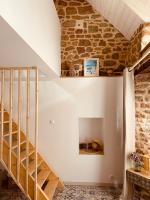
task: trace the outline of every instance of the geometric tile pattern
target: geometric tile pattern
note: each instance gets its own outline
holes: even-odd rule
[[[121,198],[121,189],[110,188],[94,186],[78,186],[66,185],[65,188],[66,189],[62,192],[60,192],[57,190],[54,197],[54,200],[120,200]]]

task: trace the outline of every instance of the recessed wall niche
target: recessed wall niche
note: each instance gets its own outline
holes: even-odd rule
[[[104,155],[104,147],[103,130],[103,118],[79,118],[79,154],[92,155]]]

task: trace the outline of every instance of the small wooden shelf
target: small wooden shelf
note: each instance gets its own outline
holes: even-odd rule
[[[95,151],[87,149],[83,149],[79,151],[79,154],[82,155],[104,155],[104,152],[102,151]]]

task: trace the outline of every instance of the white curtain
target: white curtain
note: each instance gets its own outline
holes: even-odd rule
[[[124,83],[124,104],[123,102],[124,108],[124,148],[124,178],[123,195],[124,199],[126,199],[127,191],[126,170],[129,169],[131,167],[131,163],[128,159],[128,154],[134,151],[135,151],[135,99],[134,80],[134,71],[130,72],[129,72],[127,67],[124,71],[123,75]]]

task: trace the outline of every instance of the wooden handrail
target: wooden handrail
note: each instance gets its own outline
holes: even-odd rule
[[[26,88],[26,158],[27,156],[26,163],[26,192],[28,196],[28,180],[29,164],[29,127],[30,111],[30,70],[28,67],[27,71],[27,75]]]
[[[9,110],[10,114],[9,119],[9,148],[10,146],[9,151],[9,164],[8,168],[11,173],[11,157],[12,143],[12,111],[13,97],[13,71],[11,68],[10,73],[10,84],[9,88],[10,86],[9,90],[10,88],[9,97]]]
[[[37,200],[37,168],[38,160],[37,162],[38,156],[38,91],[39,93],[38,89],[39,91],[38,84],[38,70],[36,67],[35,74],[35,193],[34,200]]]
[[[32,153],[34,157],[35,166],[34,175],[35,173],[33,184],[34,182],[34,190],[33,192],[34,200],[38,200],[38,184],[37,177],[38,169],[37,171],[38,161],[38,93],[39,88],[38,84],[39,78],[39,72],[37,67],[7,67],[9,68],[0,67],[1,81],[1,116],[0,149],[0,160],[5,166],[12,177],[14,177],[16,182],[17,182],[18,186],[22,187],[26,195],[31,199],[31,187],[30,189],[31,183],[31,178],[29,178],[30,173],[29,175],[30,155],[33,160]],[[34,114],[35,119],[34,127],[35,125],[34,134],[35,147],[30,152],[30,145],[33,146],[29,140],[30,136],[30,91],[31,87],[30,83],[32,77],[34,77],[34,87],[35,112]],[[22,101],[23,95],[22,90],[23,84],[22,84],[25,79],[26,91],[26,101],[25,99],[26,107],[26,121],[25,125],[26,135],[22,136],[21,126],[22,114],[21,116],[23,102]],[[17,101],[18,105],[17,112],[17,124],[13,120],[13,107],[14,83],[17,79]],[[6,80],[9,84],[9,97],[8,99],[9,103],[9,111],[4,113],[4,89]],[[8,131],[7,135],[8,139],[7,142],[4,134],[4,123],[8,125]],[[34,73],[34,76],[31,77],[31,69]],[[22,165],[25,169],[25,172],[23,172]],[[5,122],[5,116],[9,117],[9,121],[7,117]],[[8,147],[8,150],[5,148],[7,143]],[[25,72],[25,76],[23,76],[23,72]],[[6,71],[6,75],[9,74],[9,76],[5,76]],[[16,136],[12,133],[15,132]],[[6,156],[4,158],[4,152]],[[17,141],[15,140],[17,136]],[[22,178],[24,179],[22,183]],[[15,126],[15,131],[14,129]]]
[[[1,130],[0,139],[1,145],[0,149],[1,147],[0,152],[0,160],[4,159],[3,158],[3,139],[4,125],[3,123],[4,119],[4,104],[3,106],[4,102],[4,91],[5,77],[5,73],[3,69],[1,72]]]
[[[0,70],[11,70],[9,69],[17,70],[17,71],[21,69],[21,70],[25,70],[29,69],[32,70],[30,69],[36,70],[38,68],[34,66],[30,67],[1,67],[0,65]]]
[[[19,184],[20,174],[20,135],[21,133],[20,128],[21,118],[20,120],[21,116],[20,117],[21,113],[21,78],[22,72],[20,68],[18,71],[18,141],[17,156],[17,181]]]

